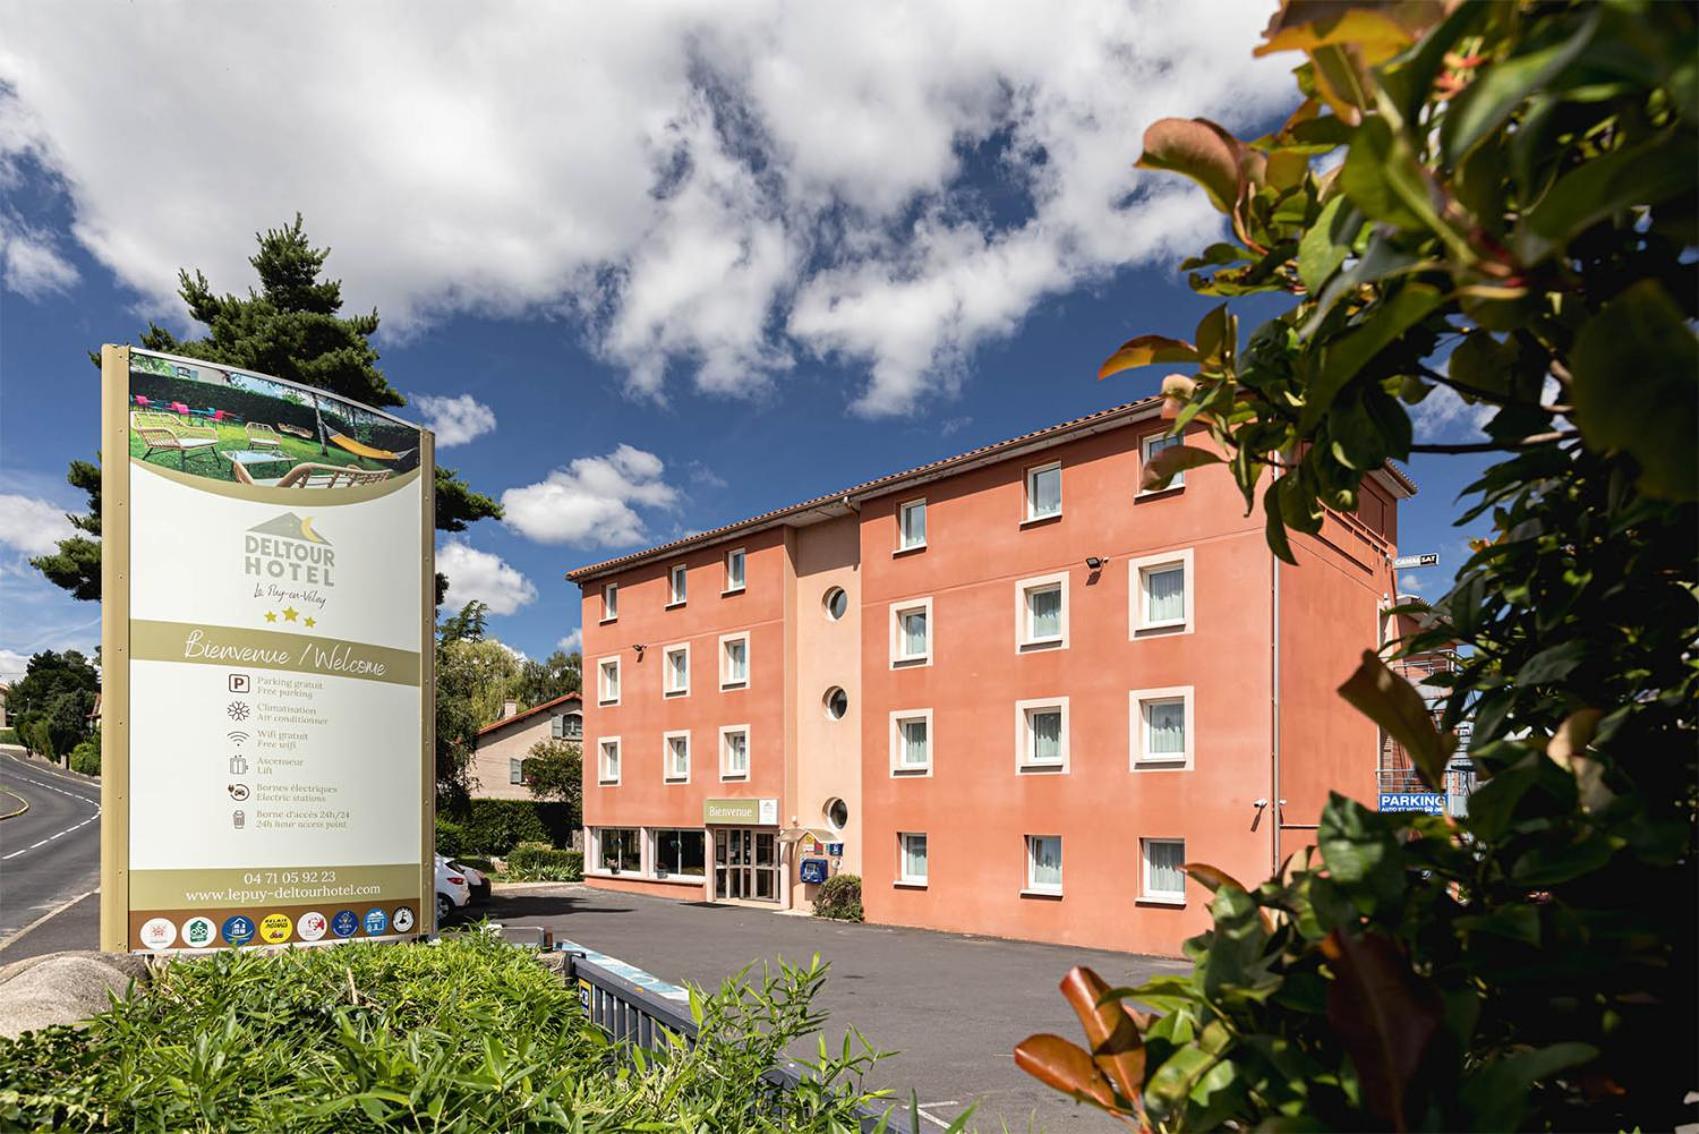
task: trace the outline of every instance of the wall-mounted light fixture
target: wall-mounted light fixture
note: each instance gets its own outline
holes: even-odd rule
[[[1094,555],[1086,558],[1085,563],[1089,570],[1095,571],[1101,570],[1108,560],[1107,557],[1102,557]]]
[[[635,643],[632,647],[637,656],[637,660],[641,661],[644,653],[647,647],[646,644],[640,643]]]

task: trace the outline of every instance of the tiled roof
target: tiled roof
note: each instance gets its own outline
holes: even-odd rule
[[[479,729],[476,736],[480,738],[495,731],[531,718],[568,702],[581,702],[581,693],[568,693],[508,717],[500,719]]]

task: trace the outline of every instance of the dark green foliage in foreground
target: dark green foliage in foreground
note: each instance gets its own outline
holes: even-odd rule
[[[264,956],[237,952],[171,963],[147,995],[118,1004],[83,1031],[57,1027],[0,1043],[0,1128],[64,1130],[314,1131],[393,1129],[455,1130],[851,1130],[858,1093],[852,1084],[876,1057],[864,1049],[821,1062],[820,1085],[790,1097],[788,1115],[776,1115],[761,1076],[790,1042],[819,1028],[824,1019],[809,1006],[825,976],[825,967],[785,968],[754,986],[729,984],[713,997],[693,999],[704,1038],[695,1048],[627,1059],[584,1019],[576,994],[528,952],[473,933],[430,946],[353,945]]]
[[[822,884],[814,899],[814,911],[817,916],[833,919],[859,922],[863,920],[861,881],[860,876],[852,874],[838,874],[829,878]]]
[[[459,853],[505,856],[521,843],[540,843],[555,847],[567,847],[576,823],[569,804],[530,800],[472,799],[463,802],[460,807],[445,814],[439,812],[439,825],[444,818],[459,825]]]
[[[584,856],[581,851],[555,848],[543,843],[521,843],[507,857],[505,879],[513,881],[579,881],[583,878]]]
[[[25,676],[13,685],[7,696],[7,709],[22,743],[38,754],[54,759],[68,754],[91,735],[89,716],[100,688],[98,671],[78,651],[69,650],[59,653],[49,650],[34,655],[28,663]]]

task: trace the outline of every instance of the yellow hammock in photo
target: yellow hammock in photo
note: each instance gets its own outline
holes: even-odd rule
[[[351,438],[333,432],[328,435],[330,441],[339,447],[361,458],[383,461],[397,461],[412,453],[412,449],[396,452],[378,449],[365,445]]]

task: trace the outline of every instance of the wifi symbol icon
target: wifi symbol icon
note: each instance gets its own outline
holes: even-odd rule
[[[250,738],[250,734],[244,731],[235,730],[228,733],[228,738],[235,744],[239,746]]]

